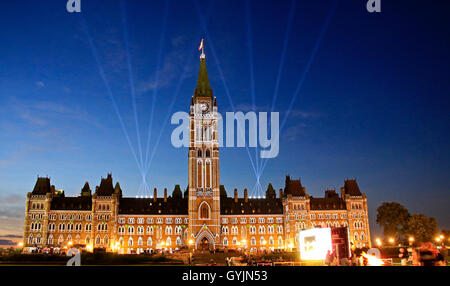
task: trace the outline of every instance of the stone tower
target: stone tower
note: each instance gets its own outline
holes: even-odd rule
[[[190,110],[190,137],[188,161],[188,171],[189,177],[188,181],[189,191],[189,238],[190,244],[195,245],[196,248],[207,248],[211,249],[219,246],[220,222],[219,159],[218,117],[216,99],[210,86],[206,65],[204,52],[201,53],[200,60],[200,68],[196,87],[193,95],[191,99]]]

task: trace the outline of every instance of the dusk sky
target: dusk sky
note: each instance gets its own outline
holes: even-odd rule
[[[252,148],[222,148],[220,155],[220,180],[231,196],[235,187],[242,196],[244,187],[255,195],[263,194],[254,189],[256,178],[249,155],[262,173],[260,180],[264,190],[270,181],[277,190],[284,187],[285,174],[300,179],[308,194],[317,197],[323,196],[326,189],[341,189],[346,178],[356,178],[362,192],[367,194],[373,236],[382,233],[375,222],[376,208],[384,201],[396,201],[408,208],[411,213],[421,213],[437,218],[440,228],[449,229],[450,153],[450,33],[450,1],[382,1],[382,13],[367,13],[365,0],[277,1],[200,1],[188,0],[156,1],[82,0],[82,13],[67,13],[65,0],[52,1],[2,0],[0,6],[0,151],[0,245],[23,235],[23,220],[26,194],[32,190],[38,176],[49,176],[57,189],[65,189],[66,195],[77,196],[85,182],[89,182],[92,190],[109,171],[121,185],[125,196],[136,196],[142,182],[142,169],[137,162],[146,157],[148,130],[152,133],[148,150],[150,159],[146,180],[152,191],[155,186],[162,196],[165,186],[171,193],[175,184],[187,187],[187,149],[172,147],[170,137],[175,125],[170,125],[170,116],[177,111],[187,111],[195,87],[199,65],[198,45],[203,37],[209,78],[221,113],[229,111],[275,111],[280,113],[280,124],[286,120],[280,131],[280,151],[278,157],[261,162]],[[136,116],[133,107],[133,89],[135,94]],[[260,164],[267,164],[263,171]]]

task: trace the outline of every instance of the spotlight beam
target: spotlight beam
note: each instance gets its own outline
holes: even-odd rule
[[[85,20],[82,16],[81,19],[81,24],[86,34],[92,54],[94,58],[98,68],[100,76],[106,88],[108,94],[113,106],[115,112],[120,124],[125,137],[128,144],[131,152],[134,158],[139,169],[140,169],[140,165],[135,151],[133,147],[121,115],[110,86],[103,68],[100,62],[99,56],[98,55],[97,50],[90,35],[89,29]]]
[[[150,118],[148,128],[146,147],[144,172],[147,173],[150,166],[149,165],[150,141],[152,133],[152,129],[154,114],[155,103],[157,95],[158,87],[162,58],[162,54],[164,47],[164,39],[166,31],[168,15],[170,1],[167,0],[165,8],[164,13],[163,23],[161,31],[159,43],[159,47],[155,77],[155,85],[153,91],[152,98],[152,102],[150,114]]]
[[[280,127],[280,134],[284,127],[295,102],[296,98],[297,98],[302,86],[314,60],[318,50],[321,42],[327,30],[333,16],[337,8],[338,0],[335,1],[323,25],[320,33],[313,48],[311,55],[303,72],[299,81],[296,89],[290,102],[289,107],[284,118]],[[266,160],[263,165],[261,175],[264,170],[267,164],[268,160]]]
[[[225,92],[232,108],[233,112],[235,112],[235,107],[229,91],[228,86],[224,78],[224,75],[217,57],[215,51],[212,39],[209,35],[205,20],[201,13],[199,4],[197,0],[194,0],[194,5],[195,3],[197,13],[199,17],[200,23],[204,31],[204,32],[208,39],[208,46],[210,47],[211,51],[216,63],[222,82],[224,86]],[[257,173],[248,146],[245,146],[248,155],[254,172],[256,177]],[[242,136],[243,132],[241,126],[237,124]]]
[[[248,59],[250,75],[250,85],[252,105],[254,111],[256,112],[255,86],[254,72],[253,55],[253,48],[251,18],[251,7],[250,0],[246,0],[245,3],[246,16],[247,28],[247,39],[248,55],[249,53]],[[256,173],[259,174],[259,168],[258,149],[258,145],[256,145],[255,151]]]
[[[280,59],[280,64],[279,64],[277,76],[275,84],[274,93],[272,99],[271,112],[275,111],[274,110],[279,91],[279,89],[281,78],[282,71],[283,71],[287,48],[292,28],[292,25],[295,13],[296,4],[296,0],[292,0],[288,18],[286,33],[284,38]],[[263,162],[269,159],[262,158],[261,160],[261,164],[263,164]],[[259,174],[261,177],[262,173],[262,169],[259,170]],[[272,122],[268,122],[270,128]]]
[[[126,6],[123,0],[120,1],[122,19],[124,42],[125,40],[126,58],[127,62],[129,79],[131,95],[132,95],[132,104],[135,122],[137,138],[140,163],[140,169],[143,170],[144,168],[142,148],[140,132],[139,123],[136,104],[136,96],[134,82],[134,78],[133,71],[131,63],[129,47],[129,38],[128,34],[127,21]]]
[[[171,102],[168,109],[167,115],[165,119],[161,128],[155,144],[153,149],[151,155],[148,166],[149,169],[151,165],[162,136],[162,134],[170,118],[174,104],[181,88],[182,83],[184,80],[187,71],[192,61],[192,55],[188,60],[184,67],[183,72],[177,84],[175,92]]]
[[[192,57],[189,57],[183,69],[183,71],[182,75],[179,80],[175,89],[175,93],[169,106],[168,113],[166,118],[163,123],[163,125],[161,129],[157,138],[156,143],[153,148],[151,154],[151,156],[148,163],[148,169],[147,167],[146,172],[147,174],[152,164],[156,151],[158,148],[162,135],[164,129],[167,124],[168,121],[174,105],[182,84],[184,80],[186,73],[192,61]],[[212,5],[212,4],[208,7],[208,11],[207,15],[209,15],[209,9]]]

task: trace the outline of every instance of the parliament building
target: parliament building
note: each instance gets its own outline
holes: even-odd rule
[[[356,247],[367,247],[371,246],[366,194],[361,193],[356,180],[345,180],[339,194],[334,190],[326,190],[324,197],[316,198],[308,195],[300,180],[286,176],[284,189],[280,189],[278,193],[269,187],[264,198],[250,198],[245,188],[243,197],[239,197],[236,188],[231,198],[220,184],[219,167],[218,114],[217,103],[210,85],[203,52],[200,58],[200,68],[196,87],[190,103],[190,137],[188,159],[188,186],[184,194],[178,185],[170,196],[165,188],[163,197],[158,197],[156,188],[152,198],[125,197],[118,182],[114,185],[112,175],[108,174],[92,192],[87,181],[78,197],[66,197],[63,191],[57,191],[48,178],[39,177],[32,192],[27,194],[24,233],[24,251],[47,248],[60,249],[73,246],[90,251],[97,249],[124,254],[138,254],[143,252],[170,251],[186,247],[198,249],[238,249],[254,252],[298,249],[298,232],[304,229],[327,227],[347,227],[350,241]]]

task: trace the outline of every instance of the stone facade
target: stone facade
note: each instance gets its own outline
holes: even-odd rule
[[[236,189],[233,197],[229,197],[221,187],[219,179],[219,150],[217,122],[218,118],[217,103],[209,83],[204,53],[200,61],[200,70],[196,88],[190,104],[190,140],[188,158],[188,187],[183,195],[178,187],[169,197],[165,188],[163,198],[158,198],[156,188],[152,198],[124,198],[119,183],[114,186],[111,174],[101,180],[100,185],[92,192],[87,182],[78,197],[66,197],[63,191],[57,191],[48,178],[38,178],[34,190],[27,195],[24,234],[25,251],[37,248],[66,248],[72,245],[92,251],[95,247],[118,253],[140,253],[145,251],[172,250],[183,247],[218,249],[223,248],[263,251],[298,248],[298,234],[300,230],[318,227],[348,227],[350,240],[356,247],[371,247],[366,194],[361,193],[356,180],[346,180],[338,195],[335,190],[327,190],[323,198],[315,198],[308,195],[300,180],[294,180],[287,176],[284,189],[280,189],[278,197],[274,190],[268,189],[264,198],[249,198],[245,189],[243,198],[239,198]]]

